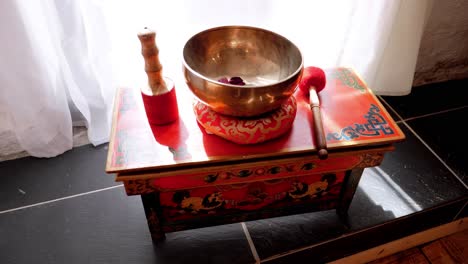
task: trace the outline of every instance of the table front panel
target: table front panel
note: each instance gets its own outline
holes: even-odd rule
[[[164,192],[160,193],[160,200],[162,211],[162,222],[169,222],[185,220],[196,218],[197,219],[212,216],[228,215],[246,211],[253,211],[267,208],[279,210],[284,207],[305,204],[310,204],[319,209],[329,209],[335,206],[339,198],[340,193],[345,174],[345,172],[334,173],[316,174],[303,176],[253,182],[247,183],[212,186],[201,188]]]
[[[158,177],[154,179],[152,185],[160,191],[183,189],[209,186],[214,185],[221,185],[264,180],[272,180],[296,176],[300,176],[305,175],[349,170],[355,167],[362,162],[364,156],[357,155],[353,156],[344,156],[332,157],[326,160],[312,159],[299,159],[287,162],[275,161],[261,162],[253,164],[242,164],[206,169],[205,171],[185,175],[164,177]]]

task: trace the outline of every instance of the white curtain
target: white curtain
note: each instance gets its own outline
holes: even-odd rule
[[[20,0],[1,0],[0,5],[0,29],[2,48],[0,52],[0,132],[13,132],[19,145],[31,155],[39,157],[52,157],[72,148],[72,124],[87,125],[89,141],[96,145],[108,141],[110,123],[109,119],[114,87],[111,81],[111,71],[109,61],[109,41],[102,7],[96,5],[93,1],[55,0],[34,1]],[[9,143],[2,142],[3,147]]]
[[[72,148],[72,125],[82,123],[87,125],[90,142],[97,145],[108,141],[114,90],[117,86],[131,86],[137,89],[146,82],[137,32],[146,26],[157,30],[156,38],[165,75],[175,79],[177,87],[184,85],[181,73],[181,53],[184,43],[191,35],[210,27],[236,24],[262,27],[279,33],[296,43],[303,53],[306,65],[324,67],[344,66],[355,68],[377,95],[404,95],[410,92],[421,37],[425,21],[431,7],[432,0],[332,0],[328,1],[272,0],[188,0],[184,1],[138,0],[134,1],[116,0],[112,1],[84,0],[45,0],[41,1],[1,0],[0,5],[0,28],[2,48],[0,52],[0,130],[12,130],[20,144],[30,155],[41,157],[52,157]]]

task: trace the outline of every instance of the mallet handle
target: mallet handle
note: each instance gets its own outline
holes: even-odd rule
[[[325,133],[324,131],[321,112],[320,109],[320,104],[316,90],[313,86],[309,89],[310,97],[310,106],[313,116],[313,126],[316,144],[317,144],[318,155],[320,159],[326,159],[328,156]]]
[[[168,92],[168,89],[164,81],[162,73],[162,66],[159,59],[159,50],[155,42],[156,32],[148,28],[144,28],[144,30],[138,33],[138,37],[141,43],[141,53],[143,56],[145,63],[145,70],[147,74],[148,80],[148,84],[152,91],[153,95],[156,95]]]

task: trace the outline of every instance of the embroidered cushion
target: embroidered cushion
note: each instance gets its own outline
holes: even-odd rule
[[[297,105],[294,96],[291,96],[288,101],[283,104],[280,108],[269,113],[253,118],[242,118],[224,115],[216,112],[204,104],[198,101],[194,101],[194,110],[197,120],[202,127],[204,127],[207,133],[211,133],[238,144],[255,144],[279,137],[290,129],[296,116]]]

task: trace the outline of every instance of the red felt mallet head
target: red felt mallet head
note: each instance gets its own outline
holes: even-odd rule
[[[324,89],[326,83],[326,79],[324,71],[320,68],[311,66],[304,68],[303,74],[300,82],[299,87],[305,94],[309,94],[309,89],[311,86],[315,87],[317,93]]]

